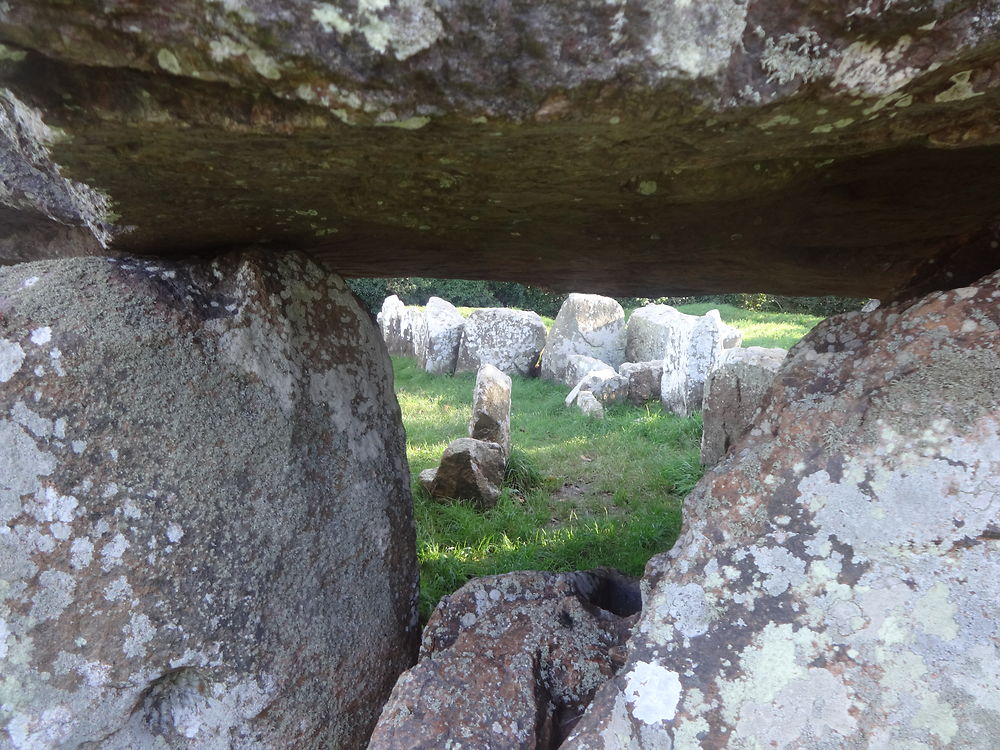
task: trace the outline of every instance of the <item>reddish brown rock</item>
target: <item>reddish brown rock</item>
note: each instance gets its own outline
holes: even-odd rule
[[[570,731],[598,687],[615,672],[617,652],[640,605],[637,583],[608,569],[571,573],[520,572],[475,579],[439,604],[425,629],[418,664],[400,678],[373,734],[369,750],[439,750],[446,747],[466,747],[481,750],[554,750]]]
[[[627,665],[599,693],[564,750],[612,750],[661,747],[884,748],[924,747],[987,750],[1000,746],[1000,659],[998,655],[1000,583],[1000,280],[999,271],[971,286],[825,321],[792,349],[749,434],[700,482],[685,503],[685,528],[672,552],[652,558],[643,581],[645,609],[629,640]]]

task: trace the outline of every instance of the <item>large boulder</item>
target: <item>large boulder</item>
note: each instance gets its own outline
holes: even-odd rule
[[[672,552],[652,558],[645,571],[643,613],[629,641],[627,664],[601,691],[564,750],[667,747],[882,748],[936,747],[986,750],[1000,746],[1000,616],[1000,565],[997,547],[1000,529],[1000,271],[971,286],[826,320],[793,349],[751,430],[699,484],[685,502],[685,528]]]
[[[347,275],[482,278],[528,281],[554,289],[651,296],[753,290],[789,294],[834,294],[884,299],[972,280],[993,269],[1000,161],[998,0],[959,2],[733,0],[515,3],[498,0],[331,0],[327,3],[244,0],[101,3],[79,0],[33,0],[0,4],[0,224],[0,249],[22,254],[88,252],[92,248],[183,256],[250,244],[307,249]]]
[[[376,317],[389,354],[396,356],[412,355],[413,351],[412,343],[403,334],[404,319],[406,312],[406,306],[397,295],[391,295],[385,298],[379,312]]]
[[[0,657],[3,661],[0,746],[14,748],[299,748],[362,747],[398,674],[412,663],[417,641],[417,571],[405,445],[388,357],[377,329],[341,280],[297,254],[244,253],[192,265],[166,261],[94,258],[32,263],[0,269]]]
[[[421,472],[419,479],[423,487],[433,498],[470,501],[477,508],[484,510],[494,507],[500,497],[506,466],[506,457],[503,447],[498,443],[470,438],[460,438],[451,442],[444,451],[438,467]]]
[[[456,368],[457,372],[476,372],[483,364],[492,364],[506,374],[532,375],[540,353],[545,344],[546,330],[543,320],[535,312],[498,308],[484,308],[473,311],[467,319]]]
[[[465,325],[465,320],[455,307],[446,300],[431,296],[424,310],[426,325],[426,341],[419,351],[419,364],[427,372],[441,374],[453,374],[455,371],[461,340]]]
[[[671,353],[686,349],[693,329],[700,317],[683,313],[668,305],[648,305],[633,311],[630,316],[626,328],[626,360],[630,362],[661,361]]]
[[[576,354],[585,355],[609,364],[613,368],[617,368],[625,359],[625,322],[623,309],[616,300],[598,295],[573,293],[569,295],[562,305],[546,340],[541,366],[541,377],[565,383],[569,358]]]
[[[554,750],[570,731],[600,685],[617,671],[618,651],[641,604],[637,583],[612,570],[599,569],[585,572],[559,573],[524,571],[475,579],[439,603],[425,629],[418,664],[400,678],[373,734],[369,750],[435,750],[457,746],[488,750],[519,748]],[[449,738],[460,737],[459,745]]]
[[[511,446],[510,424],[512,379],[490,364],[485,364],[478,370],[473,395],[473,408],[469,428],[469,438],[500,444],[506,460],[510,458]]]
[[[404,311],[401,323],[401,336],[403,340],[407,355],[415,357],[419,363],[426,362],[427,350],[429,343],[429,330],[426,312],[424,308],[415,306],[407,306]]]
[[[705,383],[703,407],[703,431],[701,449],[701,464],[714,465],[743,435],[749,428],[752,421],[786,356],[787,350],[779,348],[748,347],[725,350],[717,369],[710,373]]]
[[[725,350],[724,341],[727,336],[733,340],[726,324],[722,322],[717,310],[711,310],[703,316],[697,318],[689,333],[686,345],[668,351],[663,361],[660,395],[662,405],[665,410],[683,417],[702,409],[705,382],[710,373],[718,366]]]

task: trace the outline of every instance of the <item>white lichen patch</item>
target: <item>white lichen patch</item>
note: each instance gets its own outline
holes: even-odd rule
[[[631,706],[631,713],[634,717],[647,724],[673,720],[681,693],[681,683],[678,674],[657,664],[639,661],[625,677],[626,686],[624,692],[625,699]]]
[[[852,44],[845,50],[833,75],[833,85],[842,87],[855,96],[882,97],[896,93],[922,72],[919,68],[902,65],[904,54],[912,45],[913,41],[911,37],[903,35],[890,47],[883,47],[873,41],[858,41]]]
[[[76,582],[70,574],[56,570],[45,570],[39,574],[39,585],[32,599],[31,617],[36,621],[41,621],[58,618],[73,601]]]
[[[122,533],[118,533],[107,543],[101,549],[102,569],[107,571],[116,566],[121,564],[122,557],[130,544]]]
[[[123,651],[126,656],[132,658],[141,658],[146,656],[147,652],[146,644],[153,640],[156,634],[156,629],[147,615],[143,613],[134,613],[129,622],[123,629],[124,638]]]
[[[48,343],[51,339],[52,329],[48,326],[45,326],[34,329],[30,335],[30,338],[33,344],[42,345]]]
[[[8,381],[20,368],[25,358],[25,354],[20,344],[4,339],[0,339],[0,383]]]
[[[355,32],[360,33],[371,48],[382,55],[391,50],[396,59],[405,60],[428,48],[438,41],[444,33],[444,28],[436,12],[435,5],[424,0],[397,0],[393,4],[387,0],[358,0],[356,12],[348,14],[342,9],[329,3],[319,3],[313,8],[312,17],[326,32],[334,32],[344,35]]]
[[[971,71],[963,71],[952,76],[950,79],[952,86],[946,90],[941,92],[935,96],[935,102],[940,103],[960,101],[983,95],[986,92],[979,92],[975,91],[970,81],[971,75]]]
[[[174,53],[170,50],[162,47],[157,54],[157,62],[160,67],[170,73],[177,75],[182,75],[182,69],[179,61]]]

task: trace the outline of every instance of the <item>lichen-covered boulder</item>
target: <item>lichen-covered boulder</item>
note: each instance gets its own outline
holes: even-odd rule
[[[633,362],[662,360],[671,353],[685,349],[690,339],[691,332],[700,317],[683,313],[668,305],[647,305],[636,310],[630,315],[626,328],[626,361]]]
[[[511,378],[492,365],[486,364],[478,370],[473,396],[473,411],[469,426],[469,437],[475,439],[499,444],[503,450],[505,459],[509,459],[511,447],[510,420],[512,383]]]
[[[665,410],[684,417],[702,409],[705,379],[718,365],[725,349],[724,340],[727,336],[731,342],[733,338],[726,324],[722,322],[717,310],[712,310],[697,319],[689,333],[686,344],[675,350],[668,351],[664,359],[661,380],[661,403]]]
[[[672,552],[652,558],[645,571],[643,613],[632,634],[624,669],[600,691],[564,750],[670,747],[847,748],[963,748],[987,750],[1000,746],[1000,611],[1000,277],[1000,271],[971,286],[883,307],[869,314],[851,313],[826,320],[792,349],[750,432],[705,476],[685,502],[685,528]]]
[[[427,350],[429,343],[429,330],[426,312],[423,308],[415,306],[407,306],[403,312],[401,324],[401,336],[405,343],[407,356],[413,356],[420,363],[426,362]]]
[[[541,377],[560,382],[565,382],[569,356],[576,354],[582,354],[607,363],[613,368],[617,368],[625,359],[625,322],[623,309],[616,300],[598,295],[573,293],[569,295],[563,303],[546,340],[541,366]]]
[[[635,406],[639,406],[651,400],[659,401],[663,366],[663,360],[640,362],[627,362],[622,364],[619,369],[619,374],[628,381],[628,401]]]
[[[787,354],[787,350],[780,348],[749,347],[730,349],[724,352],[716,369],[710,373],[705,383],[703,406],[703,431],[701,449],[701,464],[714,465],[743,435],[749,428],[753,418]]]
[[[455,746],[480,750],[554,750],[567,735],[597,689],[618,668],[619,649],[641,604],[636,582],[608,569],[598,569],[586,572],[560,573],[525,571],[475,579],[439,603],[424,632],[419,663],[400,678],[374,732],[369,750],[438,750]]]
[[[451,303],[438,297],[430,297],[424,311],[426,326],[426,342],[420,347],[418,363],[426,372],[441,374],[454,374],[460,345],[465,323],[465,319]]]
[[[342,282],[299,255],[245,253],[193,265],[154,260],[90,258],[31,263],[0,269],[0,673],[0,746],[7,748],[318,748],[363,746],[385,696],[415,655],[417,571],[404,439],[388,360],[377,329]]]
[[[543,320],[535,312],[498,308],[485,308],[473,311],[467,319],[459,354],[456,372],[475,372],[484,364],[491,364],[506,374],[532,375],[540,353],[545,345],[546,331]]]
[[[378,323],[389,354],[396,356],[408,356],[413,354],[412,343],[403,334],[403,324],[406,307],[397,295],[391,295],[386,297],[376,318]]]
[[[492,508],[500,497],[506,465],[506,456],[501,444],[470,438],[460,438],[451,442],[445,450],[437,469],[424,471],[419,479],[431,497],[452,500],[468,500],[481,510]]]

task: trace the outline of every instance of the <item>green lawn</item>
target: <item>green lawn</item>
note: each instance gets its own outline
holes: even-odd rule
[[[512,377],[512,456],[507,485],[496,508],[483,513],[463,504],[430,500],[416,482],[419,471],[436,466],[445,447],[454,438],[466,436],[475,375],[439,376],[423,372],[409,358],[393,358],[397,393],[407,434],[407,450],[413,482],[418,552],[421,569],[421,615],[426,618],[441,597],[455,590],[471,577],[525,569],[574,570],[607,565],[638,576],[650,556],[670,548],[680,531],[682,500],[703,474],[699,461],[701,426],[700,414],[684,419],[662,413],[656,402],[641,408],[626,406],[610,407],[604,421],[590,419],[563,404],[569,388],[543,380]],[[808,316],[758,313],[720,306],[722,318],[745,331],[744,345],[790,346],[820,319]],[[710,306],[689,305],[683,311],[703,314]]]

